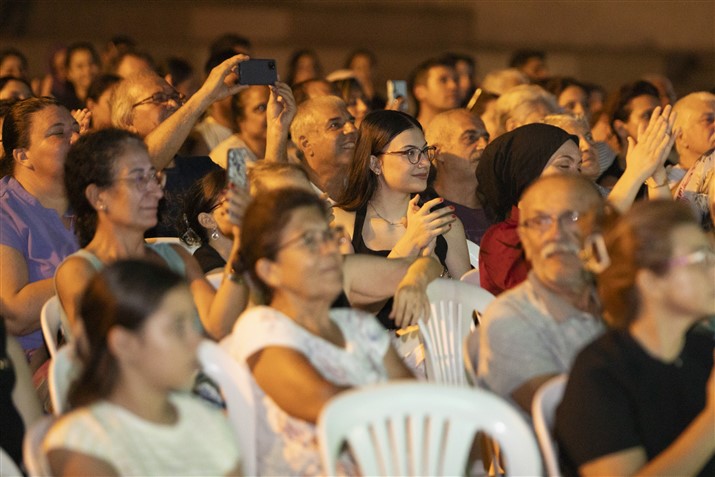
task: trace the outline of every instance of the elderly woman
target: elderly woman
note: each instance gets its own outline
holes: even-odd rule
[[[469,260],[463,227],[452,207],[439,208],[444,199],[438,198],[424,201],[420,194],[426,190],[431,159],[434,155],[434,148],[427,145],[421,126],[414,118],[402,112],[381,110],[369,113],[361,125],[355,155],[348,177],[349,187],[334,210],[336,223],[344,227],[351,239],[355,253],[364,253],[389,257],[413,257],[421,255],[434,255],[443,264],[445,273],[457,279],[470,269]],[[381,312],[382,323],[389,328],[394,328],[394,324]]]
[[[252,374],[258,424],[258,466],[260,475],[319,475],[321,471],[314,425],[321,410],[333,395],[352,387],[412,376],[389,344],[389,337],[373,317],[357,310],[330,307],[341,293],[343,276],[339,242],[344,237],[340,231],[329,226],[325,203],[312,192],[289,188],[274,191],[258,196],[249,206],[243,219],[241,234],[241,259],[254,284],[261,289],[269,305],[252,308],[241,316],[226,345],[238,360],[247,364]]]
[[[30,98],[14,104],[3,123],[3,138],[4,156],[0,165],[3,177],[0,181],[0,262],[2,266],[0,277],[0,314],[5,318],[8,332],[19,337],[19,342],[26,351],[44,348],[40,328],[40,313],[42,305],[54,294],[53,276],[56,268],[64,258],[77,250],[77,242],[73,233],[74,216],[70,209],[64,186],[64,161],[71,144],[77,138],[78,126],[68,110],[51,98]],[[32,367],[39,364],[42,353],[38,353],[38,360],[33,360]]]
[[[669,200],[636,203],[604,236],[610,264],[598,277],[599,289],[611,330],[581,351],[572,369],[562,402],[557,411],[556,430],[563,464],[568,474],[587,477],[609,475],[666,475],[715,476],[715,371],[713,367],[714,340],[712,331],[699,326],[704,317],[715,315],[715,253],[712,242],[704,233],[687,205]]]
[[[162,177],[151,164],[147,150],[141,138],[127,131],[109,128],[83,136],[71,150],[65,168],[65,182],[70,202],[77,216],[77,229],[82,249],[64,261],[57,271],[56,280],[57,293],[71,323],[77,324],[78,300],[89,279],[105,266],[119,259],[128,258],[144,259],[167,266],[185,277],[193,294],[203,327],[210,337],[219,338],[227,334],[246,302],[247,289],[232,271],[230,263],[225,267],[226,277],[217,291],[206,279],[196,260],[181,246],[164,243],[146,244],[143,234],[157,223],[158,204],[163,195]],[[237,253],[238,247],[235,243],[233,254]]]
[[[70,390],[69,400],[74,410],[53,425],[42,444],[54,476],[96,475],[240,475],[239,448],[224,415],[198,398],[186,392],[197,370],[197,351],[200,335],[195,327],[196,309],[186,280],[162,264],[136,260],[120,260],[102,270],[89,281],[81,299],[79,313],[84,323],[87,348],[81,355],[82,371]]]

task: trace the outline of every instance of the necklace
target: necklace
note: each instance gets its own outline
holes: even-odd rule
[[[379,218],[386,222],[391,226],[404,226],[403,217],[397,222],[393,222],[381,215],[371,201],[368,201],[368,204],[373,210],[377,216]]]

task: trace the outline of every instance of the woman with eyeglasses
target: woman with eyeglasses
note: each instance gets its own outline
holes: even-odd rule
[[[240,279],[234,282],[230,259],[225,269],[227,275],[217,291],[211,286],[197,262],[182,246],[165,243],[146,244],[143,234],[157,223],[157,213],[159,202],[163,195],[163,179],[151,164],[146,147],[140,137],[123,130],[105,129],[83,136],[71,150],[65,165],[65,182],[70,204],[76,214],[78,236],[82,249],[64,261],[57,271],[55,281],[58,296],[75,333],[81,336],[83,323],[77,318],[78,300],[89,279],[105,266],[119,259],[131,258],[142,259],[165,265],[186,278],[197,306],[202,327],[209,336],[218,339],[226,335],[246,303],[247,289]],[[233,254],[237,254],[238,245],[234,243]]]
[[[36,369],[47,358],[40,329],[40,314],[42,306],[54,293],[53,277],[56,268],[63,259],[77,250],[77,241],[73,233],[75,217],[69,204],[64,185],[64,162],[71,144],[77,139],[79,127],[67,109],[51,98],[28,98],[14,104],[4,119],[2,139],[5,154],[0,162],[3,177],[0,181],[0,262],[2,270],[0,274],[0,313],[4,318],[8,333],[16,336],[31,361],[31,368]]]
[[[398,111],[379,110],[369,113],[361,124],[355,154],[347,180],[349,185],[334,211],[336,223],[344,227],[349,236],[355,253],[364,253],[394,258],[433,255],[442,263],[445,273],[457,279],[470,269],[469,259],[463,227],[452,207],[440,207],[444,199],[438,198],[427,200],[424,193],[435,148],[427,145],[421,126],[413,117]],[[396,328],[385,312],[390,308],[388,302],[378,316],[387,328]]]
[[[142,260],[119,260],[100,271],[89,280],[80,300],[79,311],[86,325],[87,348],[81,353],[82,371],[70,389],[68,398],[73,410],[54,423],[41,444],[53,476],[119,476],[241,475],[239,446],[225,416],[220,411],[187,392],[198,368],[197,351],[201,338],[195,326],[196,309],[186,280],[163,265]]]
[[[327,208],[323,200],[311,191],[291,188],[281,188],[260,194],[249,205],[243,218],[241,233],[241,263],[269,305],[254,307],[243,313],[225,344],[236,359],[247,364],[253,377],[253,390],[256,404],[258,475],[322,475],[315,433],[315,422],[323,407],[333,395],[352,387],[412,376],[391,347],[388,336],[374,317],[358,310],[331,307],[343,288],[343,260],[338,247],[344,233],[329,226]]]
[[[701,325],[703,319],[715,315],[715,253],[712,240],[704,233],[687,204],[675,201],[638,202],[605,233],[605,242],[610,264],[598,277],[598,286],[611,330],[581,351],[574,363],[562,402],[556,412],[556,433],[565,474],[587,477],[609,475],[654,475],[715,476],[715,371],[712,366],[715,341],[712,330]]]

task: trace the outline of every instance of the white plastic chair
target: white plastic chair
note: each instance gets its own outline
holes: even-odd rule
[[[74,353],[74,346],[70,345],[66,345],[57,350],[56,354],[51,360],[48,373],[48,384],[53,413],[55,416],[59,416],[68,410],[67,396],[71,383],[78,377],[81,365],[75,360]]]
[[[490,293],[476,286],[455,280],[439,279],[431,282],[427,289],[427,293],[433,312],[427,321],[422,320],[418,321],[420,338],[424,345],[427,380],[432,381],[465,385],[469,384],[465,370],[463,343],[473,327],[475,312],[483,312],[494,298]]]
[[[228,417],[240,446],[241,454],[243,458],[243,475],[257,475],[255,415],[253,393],[251,385],[251,375],[246,365],[237,361],[218,344],[209,340],[203,340],[198,349],[198,357],[203,371],[218,384],[224,396],[228,413]]]
[[[479,270],[479,252],[480,248],[478,244],[468,239],[466,240],[470,259],[470,263],[475,269]]]
[[[24,477],[18,466],[13,460],[6,452],[6,451],[0,448],[0,477]]]
[[[480,389],[411,381],[387,383],[348,391],[337,395],[324,408],[318,420],[317,429],[323,469],[325,475],[336,475],[336,461],[346,442],[363,475],[377,476],[396,475],[421,475],[428,476],[463,475],[466,466],[474,436],[479,431],[486,432],[499,442],[507,462],[506,471],[509,476],[536,476],[542,473],[541,460],[537,445],[530,427],[512,406],[494,394]]]
[[[461,281],[475,285],[480,287],[480,273],[478,268],[470,270],[463,274],[459,281]]]
[[[207,273],[206,278],[209,282],[215,289],[219,288],[223,279],[224,273],[222,272],[213,272],[215,273],[208,274]]]
[[[61,322],[61,305],[57,296],[58,295],[54,295],[46,301],[42,308],[40,317],[42,333],[51,357],[52,359],[56,354],[59,346],[58,339],[58,332],[62,329]]]
[[[568,378],[568,374],[562,374],[549,380],[540,387],[535,394],[532,403],[532,412],[533,422],[538,442],[543,456],[548,477],[560,477],[560,473],[557,444],[553,436],[553,432],[555,420],[555,412],[558,405],[561,402]]]
[[[28,473],[32,477],[51,476],[49,464],[45,455],[42,449],[42,442],[50,428],[55,421],[54,416],[43,416],[36,422],[31,425],[26,431],[23,442],[23,456]]]

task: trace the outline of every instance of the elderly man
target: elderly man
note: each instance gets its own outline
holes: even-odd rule
[[[464,98],[460,96],[458,85],[458,79],[453,62],[445,58],[427,60],[416,67],[409,76],[409,87],[417,107],[415,116],[425,129],[436,114],[459,107]]]
[[[676,102],[673,110],[677,115],[674,126],[676,132],[679,128],[682,132],[675,138],[675,146],[679,156],[679,164],[668,169],[669,186],[673,188],[673,198],[685,200],[691,203],[701,217],[702,225],[708,229],[713,227],[713,220],[710,216],[707,196],[715,171],[715,94],[703,91],[689,94]]]
[[[492,141],[500,135],[525,125],[539,122],[547,115],[561,112],[561,108],[557,105],[556,97],[539,86],[533,85],[520,85],[512,88],[498,98],[495,105],[496,131],[490,131]]]
[[[425,131],[427,143],[438,148],[433,163],[436,172],[436,176],[432,185],[438,195],[445,199],[445,204],[453,206],[456,214],[463,224],[467,238],[477,244],[490,224],[476,196],[477,179],[475,173],[480,158],[489,140],[489,135],[481,119],[465,109],[456,109],[437,114]]]
[[[143,137],[148,149],[152,163],[157,170],[163,170],[166,177],[165,197],[159,212],[159,223],[149,236],[179,236],[178,226],[183,195],[190,186],[215,166],[208,157],[180,157],[176,154],[196,122],[211,103],[234,94],[246,86],[238,85],[238,77],[233,73],[240,62],[248,58],[243,55],[236,55],[215,67],[201,88],[185,103],[179,93],[162,78],[152,71],[143,71],[118,83],[110,100],[112,125],[134,132]]]
[[[333,96],[322,96],[307,100],[300,104],[290,128],[292,140],[300,151],[311,182],[316,190],[321,193],[326,193],[329,199],[334,201],[340,198],[346,186],[346,178],[349,165],[353,159],[357,137],[357,130],[354,124],[354,119],[349,113],[345,104],[340,98]]]
[[[541,178],[526,190],[520,202],[520,220],[518,232],[527,258],[533,266],[526,281],[498,297],[484,314],[478,334],[470,336],[471,345],[478,339],[478,375],[489,388],[498,394],[517,403],[523,410],[529,411],[534,393],[546,381],[555,375],[568,372],[578,351],[603,331],[593,278],[585,269],[581,252],[587,237],[593,233],[603,214],[603,200],[593,184],[583,177],[571,175],[558,175]]]

